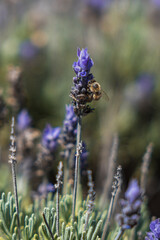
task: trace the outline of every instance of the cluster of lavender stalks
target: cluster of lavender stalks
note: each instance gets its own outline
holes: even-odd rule
[[[48,167],[53,160],[57,146],[61,144],[62,150],[61,155],[64,160],[64,175],[63,172],[63,165],[60,161],[58,168],[58,173],[56,177],[57,182],[55,185],[49,184],[47,187],[41,186],[41,192],[53,191],[57,190],[56,207],[57,214],[56,227],[57,234],[59,237],[59,194],[64,180],[63,194],[67,194],[67,183],[71,178],[70,169],[74,164],[74,176],[73,198],[72,211],[72,222],[75,223],[75,213],[77,201],[77,195],[80,188],[80,183],[81,171],[85,162],[85,160],[88,154],[85,148],[85,143],[81,141],[82,118],[92,112],[94,109],[88,104],[94,100],[93,96],[99,94],[100,89],[95,81],[93,76],[90,72],[91,68],[94,64],[87,51],[87,49],[77,50],[78,61],[73,63],[73,68],[77,76],[73,78],[73,86],[70,93],[73,105],[66,105],[66,115],[62,129],[58,127],[52,129],[51,125],[47,125],[42,134],[42,140],[39,148],[38,163],[41,163],[43,168],[48,170]],[[127,229],[131,229],[136,226],[140,217],[140,212],[146,185],[147,173],[152,151],[152,144],[150,144],[144,157],[142,166],[141,187],[139,187],[137,180],[133,179],[130,183],[124,197],[120,201],[121,209],[121,213],[117,214],[116,219],[120,228],[115,240],[121,239],[122,236]],[[112,187],[113,189],[106,219],[103,230],[102,240],[106,239],[110,226],[112,214],[119,194],[122,181],[121,173],[122,169],[119,165],[115,175],[112,179],[113,183]],[[19,232],[19,239],[21,239],[19,220],[18,198],[15,167],[16,161],[16,151],[14,129],[14,118],[12,118],[11,133],[11,141],[9,161],[12,166],[12,172],[17,216],[17,220]],[[86,230],[90,214],[93,212],[95,196],[94,185],[92,178],[92,172],[88,170],[88,176],[89,198],[87,208],[84,230]],[[20,135],[31,125],[31,119],[27,111],[23,110],[18,114],[17,123],[19,134]],[[147,233],[146,240],[160,239],[160,220],[153,221],[150,226],[151,232]],[[111,152],[111,166],[108,167],[114,175],[115,163],[115,153],[117,146],[117,136],[115,136],[113,144],[113,148]],[[44,214],[43,215],[44,221],[52,239],[54,239]],[[102,199],[103,203],[106,198],[105,194]],[[107,191],[103,192],[107,195]]]

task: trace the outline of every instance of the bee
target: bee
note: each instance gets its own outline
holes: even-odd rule
[[[100,84],[94,79],[93,79],[89,81],[88,84],[88,91],[90,91],[92,93],[93,99],[94,100],[98,101],[102,96],[103,92],[105,94],[106,98],[106,100],[109,100],[109,98],[107,94],[103,91]]]
[[[92,94],[88,95],[90,94],[80,94],[76,96],[78,97],[75,97],[71,92],[70,96],[74,101],[79,103],[90,102],[92,101]]]

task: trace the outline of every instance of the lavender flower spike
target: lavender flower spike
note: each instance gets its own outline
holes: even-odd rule
[[[27,110],[25,109],[24,109],[18,114],[17,123],[19,132],[20,131],[22,131],[29,127],[30,127],[32,120]]]
[[[90,91],[89,86],[89,81],[93,80],[93,76],[90,72],[91,68],[93,65],[94,64],[88,53],[87,48],[80,50],[80,48],[79,47],[77,51],[78,61],[73,63],[73,68],[76,74],[76,77],[73,78],[73,83],[74,85],[71,90],[70,95],[73,101],[74,109],[75,113],[79,116],[83,116],[88,114],[88,113],[92,112],[93,108],[92,110],[87,104],[86,106],[87,103],[92,101],[93,99],[93,93]]]
[[[90,57],[87,51],[88,51],[87,48],[80,50],[80,49],[79,47],[77,51],[78,61],[73,63],[73,67],[76,74],[78,74],[78,76],[84,76],[88,73],[86,72],[90,72],[90,70],[94,63],[92,59]]]
[[[151,232],[148,232],[146,238],[145,236],[145,240],[159,240],[160,238],[160,218],[158,219],[157,219],[151,222],[150,224],[150,228]]]
[[[59,135],[60,135],[61,129],[60,127],[52,128],[50,124],[48,124],[44,130],[43,132],[42,139],[42,144],[44,147],[52,152],[53,151],[57,148]]]
[[[118,223],[122,230],[130,229],[134,227],[138,222],[140,216],[140,212],[142,201],[141,190],[138,184],[137,180],[133,179],[130,183],[128,188],[125,194],[125,199],[121,199],[120,201],[121,207],[121,214],[118,214],[116,217]]]

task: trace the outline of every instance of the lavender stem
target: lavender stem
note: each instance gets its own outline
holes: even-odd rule
[[[76,155],[75,172],[74,183],[73,198],[72,215],[72,219],[74,224],[75,214],[76,201],[77,191],[77,187],[80,182],[79,183],[80,179],[79,173],[80,161],[80,154],[81,150],[80,146],[81,136],[81,116],[78,117],[77,129],[77,133],[76,148]]]
[[[56,202],[56,212],[57,216],[56,225],[56,230],[58,237],[59,235],[59,188],[57,188]]]
[[[60,188],[63,182],[62,183],[63,172],[62,170],[63,166],[62,162],[59,162],[58,169],[58,174],[56,176],[57,183],[55,185],[56,189],[57,188],[56,203],[56,215],[57,213],[56,220],[56,230],[58,237],[59,235],[59,196]]]
[[[117,191],[119,189],[121,176],[121,170],[122,170],[121,166],[118,166],[116,175],[114,176],[115,180],[113,183],[113,186],[112,186],[114,190],[113,190],[111,199],[108,212],[107,214],[107,218],[105,223],[102,236],[102,240],[105,240],[106,235],[109,227],[110,226],[110,222],[113,209],[115,197],[116,197]]]
[[[89,219],[90,215],[90,213],[91,212],[87,211],[86,216],[87,214],[86,219],[84,227],[84,231],[86,231]]]
[[[143,191],[144,194],[146,191],[147,179],[147,175],[149,170],[149,166],[151,159],[151,157],[153,149],[153,145],[151,142],[147,147],[146,153],[144,154],[141,168],[141,175],[140,184],[141,188]]]
[[[16,162],[17,164],[16,157],[16,149],[15,144],[14,127],[14,117],[12,117],[11,130],[11,135],[10,140],[11,138],[11,144],[10,149],[11,155],[9,155],[9,163],[11,163],[12,175],[13,185],[15,201],[17,216],[17,222],[18,230],[19,240],[21,239],[20,225],[19,216],[19,206],[18,201],[17,184],[16,173],[15,166]]]
[[[69,175],[69,165],[68,164],[69,160],[70,159],[66,158],[64,160],[64,173],[63,188],[63,195],[67,194],[67,186]]]
[[[122,230],[121,227],[115,239],[113,240],[120,240],[124,232],[124,230]]]

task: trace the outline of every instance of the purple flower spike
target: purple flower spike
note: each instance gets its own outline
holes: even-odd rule
[[[80,48],[79,47],[77,51],[78,61],[73,63],[73,66],[72,66],[76,74],[76,77],[73,78],[73,82],[74,86],[71,88],[70,97],[72,98],[74,107],[74,112],[79,116],[84,116],[88,114],[94,110],[95,109],[91,109],[89,105],[86,104],[90,102],[94,99],[93,96],[93,91],[91,91],[90,86],[93,81],[95,81],[93,76],[90,72],[91,67],[95,64],[94,63],[89,54],[87,48],[80,50]]]
[[[120,201],[121,207],[121,213],[116,216],[117,221],[120,226],[123,230],[128,229],[130,229],[135,226],[138,222],[140,215],[140,211],[142,202],[141,195],[141,191],[137,181],[135,179],[131,181],[127,190],[125,193],[125,199],[121,199]]]
[[[146,238],[145,236],[145,240],[159,240],[160,238],[160,218],[158,219],[157,219],[151,222],[150,224],[150,228],[151,232],[148,232]]]
[[[125,198],[131,203],[133,203],[141,194],[140,188],[139,188],[137,180],[136,181],[135,179],[131,181],[127,190],[125,194]]]
[[[87,48],[80,50],[80,49],[79,47],[77,51],[78,61],[76,62],[74,62],[73,67],[76,74],[78,74],[79,71],[81,76],[81,74],[83,75],[86,73],[84,72],[89,72],[94,63],[93,64],[93,60],[90,57],[88,53],[88,52]]]
[[[42,145],[46,148],[51,151],[51,152],[55,150],[58,144],[58,140],[61,130],[61,128],[60,127],[52,128],[50,124],[48,124],[44,130],[43,132],[42,139]]]
[[[25,109],[21,111],[18,116],[17,121],[18,126],[18,130],[22,131],[29,127],[30,127],[32,119],[31,118],[27,110]]]

